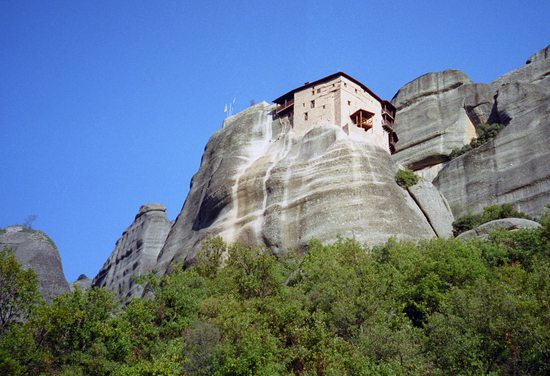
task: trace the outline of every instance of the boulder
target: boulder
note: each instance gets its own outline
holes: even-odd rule
[[[289,124],[273,118],[274,106],[263,102],[227,119],[222,129],[212,136],[205,149],[200,168],[193,178],[187,199],[170,232],[158,259],[159,272],[166,271],[173,262],[189,262],[194,256],[202,240],[209,236],[221,235],[228,243],[237,241],[253,245],[266,245],[274,253],[292,249],[305,250],[310,239],[316,238],[323,242],[332,242],[340,236],[350,237],[369,244],[382,243],[392,236],[402,239],[434,238],[434,232],[424,215],[409,194],[395,183],[394,176],[396,169],[388,152],[374,145],[351,139],[340,127],[333,125],[317,126],[302,136],[296,135]]]
[[[172,224],[166,216],[166,208],[161,204],[146,204],[141,206],[133,222],[123,233],[116,243],[114,250],[94,279],[91,285],[105,288],[114,292],[123,299],[135,296],[141,296],[143,290],[142,286],[138,285],[133,281],[133,277],[146,274],[152,272],[156,264],[157,257],[163,245]]]
[[[463,146],[476,136],[475,125],[484,122],[490,112],[492,104],[491,89],[482,85],[473,85],[470,79],[463,73],[457,70],[449,70],[441,72],[426,74],[405,85],[397,92],[392,101],[397,110],[394,129],[400,138],[396,145],[396,152],[393,157],[396,162],[415,170],[426,168],[447,161],[452,150]],[[470,118],[469,114],[475,115]]]
[[[487,239],[490,232],[498,230],[514,231],[520,229],[534,229],[542,226],[537,222],[520,218],[505,218],[491,221],[483,224],[471,230],[462,233],[457,236],[457,238],[462,239],[477,237],[484,239]]]
[[[13,252],[18,262],[25,268],[30,268],[36,273],[38,281],[38,289],[46,302],[50,302],[55,297],[69,291],[69,285],[64,275],[60,255],[54,243],[45,233],[27,228],[23,226],[10,226],[0,233],[0,248],[7,247]]]
[[[408,188],[410,194],[426,217],[432,228],[438,237],[451,237],[453,234],[453,225],[454,217],[445,197],[439,192],[432,183],[424,180],[421,180],[420,182]]]

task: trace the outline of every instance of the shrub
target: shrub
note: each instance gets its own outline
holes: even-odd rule
[[[478,129],[478,137],[472,140],[469,144],[464,146],[460,148],[453,149],[449,156],[451,160],[472,150],[486,143],[495,137],[506,125],[495,123],[493,124],[482,124]]]
[[[501,205],[494,205],[488,206],[483,209],[483,213],[479,214],[470,214],[459,217],[453,222],[453,232],[455,236],[461,233],[472,229],[482,224],[493,220],[512,217],[519,218],[531,219],[527,214],[517,211],[509,204],[503,204]]]
[[[419,177],[412,171],[409,169],[400,169],[396,174],[395,176],[395,180],[397,184],[405,189],[414,185],[419,182]]]

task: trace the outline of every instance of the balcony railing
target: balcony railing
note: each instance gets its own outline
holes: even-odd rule
[[[276,113],[277,114],[278,114],[293,106],[294,104],[294,99],[290,99],[290,100],[285,101],[285,103],[278,106],[275,111]]]
[[[388,132],[392,132],[393,130],[393,122],[387,119],[382,119],[382,125],[385,131],[386,130]]]
[[[392,119],[394,119],[395,113],[394,115],[394,111],[384,106],[382,108],[382,115],[386,115],[390,117]]]

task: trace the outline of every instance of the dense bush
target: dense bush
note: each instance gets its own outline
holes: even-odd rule
[[[182,375],[372,374],[376,375],[519,374],[545,375],[549,373],[550,274],[550,220],[542,220],[543,228],[496,234],[488,241],[477,240],[437,239],[416,243],[391,240],[384,245],[372,248],[344,238],[329,246],[311,240],[307,255],[273,256],[265,249],[226,244],[219,239],[206,240],[195,264],[186,270],[177,267],[172,274],[160,277],[150,276],[140,279],[153,293],[150,299],[135,299],[122,308],[103,290],[76,291],[57,298],[52,304],[33,311],[26,321],[14,323],[0,337],[0,374],[131,375]]]
[[[472,140],[470,144],[466,145],[461,148],[453,149],[449,156],[451,160],[457,158],[457,157],[466,153],[471,150],[476,148],[486,143],[495,137],[506,125],[494,123],[492,124],[483,124],[477,128],[478,137]]]
[[[395,176],[395,180],[397,184],[405,189],[414,185],[419,182],[419,177],[412,171],[409,169],[400,169],[396,174]]]
[[[501,205],[493,205],[485,207],[481,214],[470,214],[458,217],[453,223],[453,231],[455,236],[461,233],[472,229],[482,224],[493,220],[513,217],[514,218],[532,219],[526,214],[516,210],[509,204],[503,204]]]

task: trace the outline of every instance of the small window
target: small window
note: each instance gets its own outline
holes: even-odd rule
[[[351,104],[351,102],[349,99],[347,103],[348,103],[348,106],[352,105]]]
[[[305,101],[303,104],[303,107],[305,107]]]
[[[312,95],[316,94],[315,93],[315,89],[312,89]]]
[[[315,108],[315,100],[313,100],[310,102],[310,106],[311,108]]]
[[[324,109],[327,107],[324,105],[321,107]]]
[[[304,120],[307,121],[308,119],[308,114],[306,111],[304,114]]]
[[[347,87],[347,83],[345,81],[344,83],[344,87]]]
[[[335,87],[335,83],[334,84],[333,82],[332,87]]]
[[[321,91],[320,87],[318,90],[317,88],[317,93],[320,93]]]
[[[355,90],[355,93],[358,93],[357,87]]]

